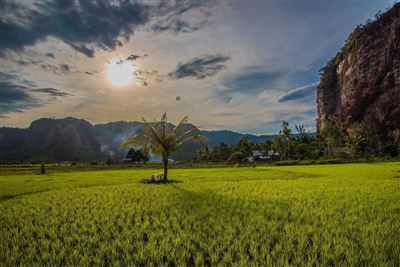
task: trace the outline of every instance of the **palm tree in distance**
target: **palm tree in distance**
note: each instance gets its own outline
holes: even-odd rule
[[[130,145],[135,145],[143,147],[147,147],[155,154],[161,156],[164,170],[164,183],[168,178],[168,164],[170,155],[182,145],[191,141],[201,141],[205,140],[204,136],[197,134],[196,133],[197,128],[192,128],[188,130],[185,126],[189,118],[186,116],[174,127],[168,123],[166,113],[164,113],[160,121],[149,122],[144,118],[142,117],[144,125],[143,132],[133,135],[120,145],[123,147]]]

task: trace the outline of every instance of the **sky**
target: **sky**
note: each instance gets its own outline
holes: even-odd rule
[[[202,129],[215,130],[228,129],[244,133],[263,134],[277,133],[283,120],[288,121],[292,126],[302,124],[310,131],[315,131],[316,107],[316,89],[319,79],[319,71],[340,49],[348,36],[356,26],[372,18],[379,10],[383,11],[393,5],[394,1],[330,1],[326,0],[240,1],[110,1],[69,0],[55,1],[1,0],[0,41],[0,126],[28,127],[31,121],[43,117],[54,117],[59,118],[71,116],[85,119],[94,124],[120,120],[135,121],[144,117],[151,120],[167,112],[169,121],[177,121],[185,115],[189,115],[189,121]]]

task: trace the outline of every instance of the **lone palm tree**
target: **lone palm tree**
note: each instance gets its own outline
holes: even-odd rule
[[[203,141],[205,137],[196,133],[197,128],[193,128],[189,130],[186,130],[185,125],[189,117],[185,116],[175,127],[168,123],[166,113],[164,113],[160,121],[151,123],[142,117],[144,125],[143,133],[139,133],[134,135],[121,144],[122,148],[129,145],[136,145],[149,148],[154,154],[161,156],[164,170],[164,183],[168,178],[168,168],[169,156],[182,145],[190,141]]]

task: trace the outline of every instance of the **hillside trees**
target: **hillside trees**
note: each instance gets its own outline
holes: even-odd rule
[[[346,132],[342,132],[339,128],[332,124],[327,123],[323,130],[316,135],[307,134],[304,125],[295,125],[296,132],[293,134],[288,122],[283,121],[282,126],[278,134],[273,141],[267,140],[259,144],[253,144],[247,138],[243,138],[236,144],[228,146],[222,143],[211,150],[208,160],[215,162],[244,162],[252,153],[252,151],[259,151],[270,160],[275,160],[270,156],[278,154],[279,160],[302,160],[341,157],[357,157],[384,156],[396,156],[400,154],[400,129],[391,132],[387,138],[389,139],[382,145],[379,141],[379,129],[374,129],[367,127],[369,123],[362,122],[353,124]],[[205,160],[205,156],[197,158],[200,160]]]
[[[135,150],[134,148],[130,148],[126,156],[127,158],[131,159],[132,162],[139,162],[143,161],[143,163],[146,163],[148,160],[149,162],[149,154],[146,148],[139,149]]]

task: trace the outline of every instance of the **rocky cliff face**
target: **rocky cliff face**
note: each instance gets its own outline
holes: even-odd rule
[[[345,132],[354,123],[365,123],[369,129],[373,129],[379,135],[381,140],[385,139],[390,131],[400,128],[400,3],[398,3],[385,13],[377,15],[375,20],[357,28],[349,37],[346,43],[339,53],[321,70],[321,80],[317,90],[317,97],[318,113],[317,127],[320,132],[329,122]]]

